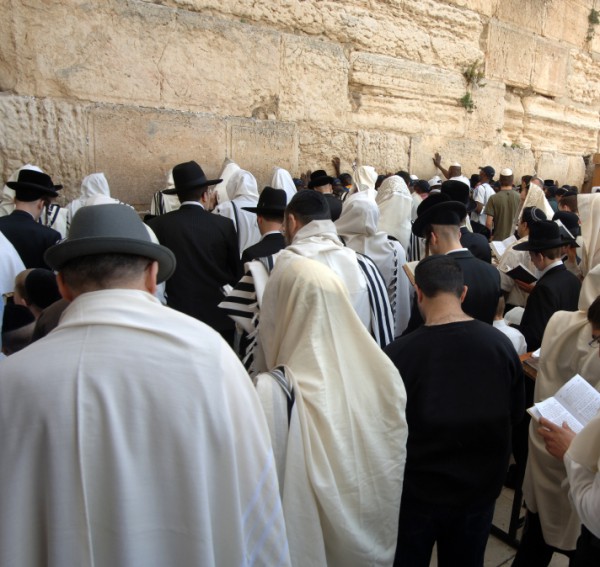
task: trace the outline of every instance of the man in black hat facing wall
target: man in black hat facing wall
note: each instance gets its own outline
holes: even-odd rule
[[[342,203],[333,193],[333,185],[334,177],[328,176],[325,170],[317,170],[311,173],[308,188],[316,191],[324,195],[329,207],[331,215],[331,220],[335,222],[340,217],[342,209]]]
[[[8,187],[15,190],[15,210],[9,215],[0,218],[0,230],[13,245],[19,254],[26,268],[47,268],[44,258],[44,252],[51,246],[61,239],[60,233],[38,223],[42,210],[50,203],[50,199],[58,196],[57,190],[63,187],[59,185],[54,185],[50,177],[46,174],[34,170],[24,169],[19,172],[18,181],[7,183]]]
[[[284,190],[271,188],[267,186],[263,190],[260,195],[257,207],[243,207],[244,210],[255,213],[257,217],[257,222],[261,236],[261,241],[243,251],[242,258],[242,263],[248,262],[255,259],[272,255],[276,253],[285,247],[285,241],[282,233],[282,229],[284,214],[287,202],[287,196]]]
[[[235,228],[231,220],[222,216],[210,214],[213,198],[213,187],[222,180],[208,180],[201,167],[193,161],[176,165],[173,169],[174,189],[165,190],[166,194],[176,193],[181,203],[180,209],[152,219],[148,223],[156,235],[160,243],[172,250],[177,260],[177,267],[173,276],[166,284],[167,305],[198,319],[215,329],[232,345],[234,336],[234,323],[217,306],[224,296],[221,288],[226,284],[235,285],[242,273]]]

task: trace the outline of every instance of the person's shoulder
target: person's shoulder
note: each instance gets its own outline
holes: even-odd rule
[[[396,338],[384,348],[384,351],[392,361],[396,362],[404,357],[405,354],[413,354],[421,350],[421,345],[425,345],[425,347],[429,349],[426,337],[423,337],[433,328],[422,325],[420,327],[405,335]]]

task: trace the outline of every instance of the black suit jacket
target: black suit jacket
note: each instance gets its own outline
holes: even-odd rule
[[[499,271],[490,264],[478,259],[469,251],[461,250],[448,254],[458,262],[463,272],[464,282],[468,289],[466,296],[462,305],[463,311],[474,318],[487,323],[492,324],[501,292]],[[413,331],[424,323],[418,308],[416,295],[415,293],[409,323],[403,335]]]
[[[204,322],[218,331],[226,331],[234,328],[234,322],[217,306],[225,297],[221,289],[224,284],[235,285],[243,273],[240,260],[236,233],[233,222],[228,218],[205,211],[202,207],[195,205],[184,205],[180,209],[151,219],[148,223],[155,233],[160,243],[172,250],[176,257],[177,265],[174,274],[166,283],[167,304],[172,307]]]
[[[279,233],[273,233],[267,235],[257,243],[245,249],[242,255],[242,263],[248,262],[255,259],[273,255],[285,247],[285,240],[283,234]]]
[[[491,263],[491,249],[488,240],[481,234],[471,232],[465,227],[460,227],[461,235],[460,241],[463,247],[467,248],[475,257],[488,263]]]
[[[557,311],[577,311],[581,285],[577,277],[566,269],[564,264],[553,268],[543,275],[536,284],[528,299],[519,328],[526,340],[528,352],[536,350],[540,347],[545,328],[551,316]]]
[[[342,211],[342,202],[336,197],[332,193],[323,194],[326,199],[329,206],[330,211],[331,215],[331,220],[335,222],[340,216]]]
[[[27,212],[19,210],[14,210],[11,214],[0,218],[0,230],[4,235],[13,245],[20,256],[26,268],[48,268],[43,258],[44,252],[61,239],[60,233],[50,228],[44,226],[35,221],[33,217]]]

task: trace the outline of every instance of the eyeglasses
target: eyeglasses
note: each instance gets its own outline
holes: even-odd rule
[[[600,346],[600,335],[598,336],[593,338],[588,344],[589,347],[595,347]]]

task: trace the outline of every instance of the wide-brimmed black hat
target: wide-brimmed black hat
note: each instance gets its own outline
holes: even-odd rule
[[[281,189],[277,189],[267,186],[266,185],[261,193],[256,207],[242,207],[242,209],[253,213],[264,215],[270,215],[279,216],[284,214],[287,202],[287,195],[285,191]]]
[[[334,177],[328,176],[325,170],[317,170],[312,172],[310,176],[311,180],[309,181],[308,186],[310,188],[318,187],[333,183]]]
[[[529,227],[529,236],[528,241],[515,245],[512,249],[522,251],[541,251],[560,247],[566,244],[560,235],[560,230],[558,224],[552,221],[546,220],[532,223]]]
[[[57,191],[62,189],[62,185],[57,185],[53,184],[51,177],[44,173],[38,171],[27,169],[23,169],[19,172],[17,181],[11,182],[7,182],[7,186],[17,192],[17,199],[24,201],[31,201],[36,200],[42,197],[58,197]]]
[[[175,256],[168,248],[152,242],[147,229],[133,208],[121,203],[81,207],[74,215],[68,238],[47,249],[44,255],[45,262],[54,270],[59,271],[70,260],[85,256],[115,253],[136,255],[158,261],[159,266],[157,280],[158,284],[167,279],[173,274],[176,264]]]
[[[469,214],[476,209],[477,204],[470,196],[470,191],[468,186],[463,182],[455,180],[448,180],[443,182],[440,189],[441,193],[446,194],[451,200],[460,202],[464,204],[466,208],[466,213]]]
[[[208,180],[200,165],[193,161],[183,163],[179,164],[174,167],[172,173],[175,187],[172,189],[164,189],[161,193],[168,194],[176,194],[177,192],[195,188],[199,188],[220,183],[223,179]]]
[[[425,227],[432,224],[447,225],[454,225],[459,226],[466,215],[466,208],[464,204],[460,202],[452,200],[444,193],[433,193],[423,200],[417,209],[417,217],[412,226],[412,231],[416,236],[425,237],[424,233]]]

